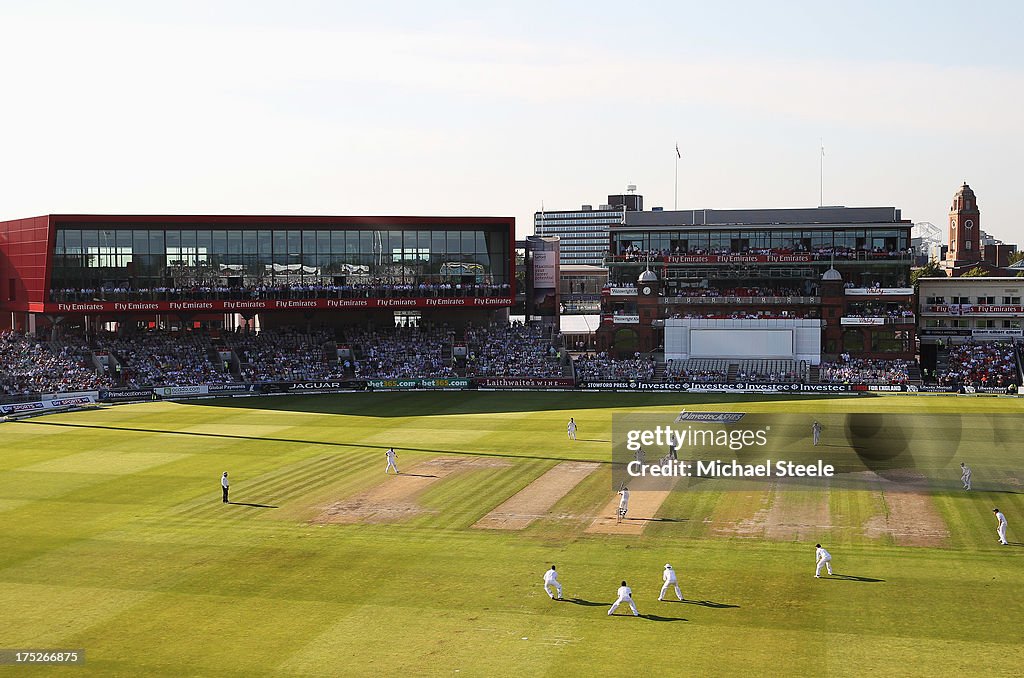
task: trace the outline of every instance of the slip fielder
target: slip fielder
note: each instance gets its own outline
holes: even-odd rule
[[[631,588],[627,585],[626,581],[622,581],[620,586],[617,591],[617,598],[607,613],[610,617],[621,603],[628,603],[634,616],[639,616],[639,613],[632,598],[632,593]]]
[[[663,586],[659,595],[658,601],[664,601],[664,596],[670,587],[674,587],[675,592],[679,601],[683,601],[683,597],[678,583],[676,573],[670,564],[666,564],[663,573]]]
[[[552,600],[556,599],[556,592],[558,601],[562,599],[562,588],[558,580],[558,574],[555,565],[552,565],[550,569],[546,571],[543,578],[545,591]],[[554,587],[555,593],[551,591],[551,587]]]

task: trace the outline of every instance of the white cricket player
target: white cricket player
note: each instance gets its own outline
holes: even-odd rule
[[[552,592],[551,587],[554,587],[558,600],[562,600],[562,588],[558,580],[558,574],[555,565],[552,565],[550,569],[546,571],[543,578],[545,591],[553,601],[556,599],[556,594]]]
[[[812,428],[813,441],[813,445],[816,446],[819,444],[822,428],[821,424],[817,421],[814,421]]]
[[[998,508],[994,508],[993,511],[997,520],[997,532],[1000,544],[1005,545],[1009,545],[1006,537],[1007,521],[1003,513]]]
[[[617,493],[620,497],[617,513],[618,518],[617,522],[621,522],[626,516],[628,511],[629,497],[629,491],[628,487],[624,487]]]
[[[663,573],[663,585],[658,600],[663,601],[666,593],[670,587],[674,587],[678,600],[682,601],[684,600],[680,589],[675,571],[670,564],[666,564]]]
[[[385,471],[386,475],[390,469],[394,469],[396,475],[400,473],[397,467],[396,462],[396,456],[394,448],[389,448],[386,453],[387,465]]]
[[[961,479],[963,483],[963,489],[967,490],[971,490],[971,471],[970,467],[966,466],[965,462],[961,462],[962,475]]]
[[[626,581],[622,581],[620,586],[617,591],[617,599],[612,605],[607,614],[611,616],[622,602],[628,603],[634,616],[639,616],[639,613],[632,598],[632,593],[631,588],[627,585]]]
[[[645,463],[646,459],[646,454],[645,450],[640,446],[635,453],[635,459],[642,467]]]
[[[567,425],[567,433],[569,439],[575,441],[576,439],[576,434],[577,426],[573,418],[570,419]]]
[[[831,563],[831,555],[820,543],[816,545],[816,551],[815,555],[816,561],[816,567],[815,578],[820,578],[820,572],[823,566],[826,568],[829,575],[833,574]]]

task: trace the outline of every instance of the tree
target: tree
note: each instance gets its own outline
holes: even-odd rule
[[[961,277],[985,277],[989,275],[989,274],[983,267],[977,266],[964,273]]]
[[[916,293],[919,287],[919,278],[939,277],[944,275],[937,261],[931,260],[925,266],[915,269],[911,273],[911,283]]]
[[[1008,258],[1008,265],[1013,265],[1019,261],[1024,260],[1024,250],[1011,252]]]

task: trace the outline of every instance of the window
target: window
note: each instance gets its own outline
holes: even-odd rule
[[[132,242],[133,253],[138,254],[147,254],[150,252],[149,247],[150,243],[149,238],[149,232],[142,230],[133,231]]]
[[[257,234],[257,252],[261,255],[266,255],[268,261],[270,261],[270,256],[273,251],[273,232],[268,230],[260,230]]]
[[[257,253],[257,248],[258,236],[257,232],[247,230],[242,233],[242,253],[246,255],[253,255]]]
[[[977,303],[980,305],[990,305],[995,303],[995,296],[979,296],[977,299]]]
[[[1004,305],[1019,305],[1021,302],[1021,298],[1012,296],[1005,296],[1001,298]]]
[[[227,244],[228,254],[235,255],[240,255],[242,251],[242,231],[229,231],[227,234]]]
[[[227,253],[227,232],[223,230],[219,230],[217,231],[213,231],[212,236],[212,245],[213,253],[222,255]]]
[[[950,298],[952,304],[969,304],[970,302],[969,297],[963,296],[965,297],[954,296]]]
[[[926,298],[926,303],[934,305],[935,304],[945,304],[945,296],[932,296]]]

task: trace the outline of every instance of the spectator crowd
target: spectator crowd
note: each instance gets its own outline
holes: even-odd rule
[[[850,357],[845,353],[837,362],[824,362],[820,363],[819,379],[821,383],[851,384],[856,383],[883,385],[891,385],[906,384],[909,379],[910,361],[897,359],[891,360],[872,360]]]
[[[464,335],[467,348],[466,367],[466,376],[493,377],[526,376],[545,377],[558,377],[564,374],[557,347],[540,326],[517,323],[499,323],[486,326],[468,327]]]
[[[448,378],[458,376],[444,354],[444,347],[450,346],[452,332],[445,327],[397,327],[386,330],[353,330],[346,332],[346,340],[355,354],[354,377],[361,379],[403,379],[427,377]]]
[[[613,380],[632,379],[647,381],[651,381],[654,377],[657,365],[656,359],[652,357],[643,357],[636,353],[633,358],[623,359],[616,359],[610,356],[605,352],[601,352],[594,355],[580,355],[575,360],[575,368],[576,378],[581,381]]]
[[[1020,384],[1016,352],[1014,345],[1008,342],[977,343],[967,342],[949,346],[947,368],[938,372],[937,380],[940,385],[958,387],[964,385],[979,387],[1005,388],[1011,384]]]
[[[91,358],[73,346],[52,347],[40,340],[12,331],[2,331],[0,335],[0,395],[13,396],[28,395],[34,393],[56,393],[98,389],[112,385],[110,379],[102,375],[90,362]]]

